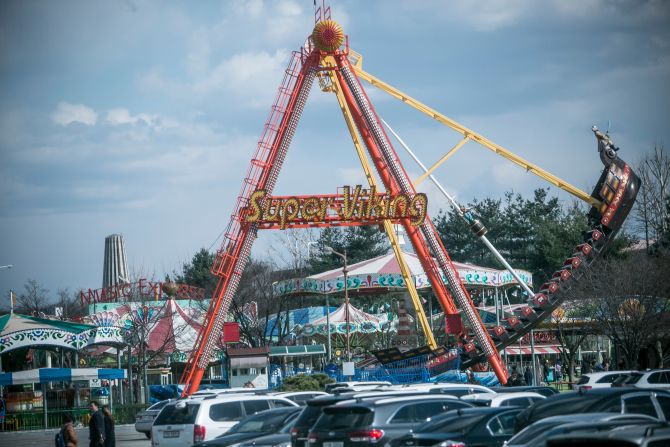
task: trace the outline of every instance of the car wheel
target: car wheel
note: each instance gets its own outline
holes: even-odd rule
[[[147,439],[151,439],[151,432],[145,432],[145,435]]]

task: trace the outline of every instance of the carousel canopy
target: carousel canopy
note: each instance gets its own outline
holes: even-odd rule
[[[349,291],[372,292],[407,288],[393,251],[385,255],[367,260],[348,266],[348,287]],[[279,295],[304,294],[325,294],[342,292],[344,288],[344,280],[342,269],[338,268],[305,278],[282,281],[274,285],[274,292]],[[453,262],[464,285],[470,286],[497,287],[517,283],[508,270],[500,270],[468,264]],[[429,288],[430,284],[417,255],[413,253],[402,252],[410,270],[412,279],[417,289]],[[524,270],[515,270],[523,281],[532,286],[532,274]]]
[[[93,325],[74,323],[58,320],[47,319],[13,313],[0,317],[0,354],[16,349],[27,347],[55,347],[79,350],[85,347],[100,344],[118,344],[122,341],[119,329],[110,327],[98,327]]]
[[[328,320],[330,323],[330,330],[331,334],[346,334],[347,308],[345,302],[342,305],[328,315],[307,324],[302,328],[302,335],[309,336],[319,335],[322,336],[327,336],[328,330]],[[349,332],[352,334],[356,333],[361,334],[369,334],[381,331],[382,325],[386,323],[386,319],[381,317],[369,314],[362,311],[349,304],[348,306],[349,314]]]
[[[6,373],[0,374],[0,385],[14,385],[36,383],[58,382],[62,381],[69,382],[80,380],[100,379],[105,380],[126,378],[126,369],[121,369],[103,368],[99,369],[95,368],[79,368],[75,369],[65,368],[42,368],[23,371]]]

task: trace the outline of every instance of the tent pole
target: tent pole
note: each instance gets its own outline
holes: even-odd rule
[[[46,388],[46,384],[42,382],[41,386],[42,390],[43,404],[43,413],[44,429],[48,429],[48,419],[47,414],[48,410],[47,407]]]
[[[118,385],[117,390],[119,390],[119,398],[120,402],[118,402],[122,405],[124,404],[123,387],[123,379],[118,379]],[[121,348],[117,347],[117,367],[118,369],[122,369]]]
[[[134,402],[133,376],[132,375],[132,354],[131,347],[132,346],[128,345],[128,372],[129,394],[129,404],[133,404]]]

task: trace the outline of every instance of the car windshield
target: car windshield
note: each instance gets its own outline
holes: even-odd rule
[[[418,433],[441,432],[455,432],[464,433],[484,418],[486,414],[474,414],[472,415],[455,415],[444,418],[435,419],[427,422],[420,426],[415,431]]]
[[[161,409],[170,402],[169,400],[165,400],[154,404],[155,405],[150,406],[147,410],[159,410]]]
[[[332,409],[325,409],[323,414],[316,423],[313,429],[314,431],[323,430],[332,430],[367,427],[372,421],[374,416],[373,412],[366,408],[334,408]]]
[[[636,383],[642,378],[643,374],[637,373],[631,373],[624,383],[629,384],[634,384]]]
[[[295,426],[304,429],[308,429],[312,427],[322,413],[324,406],[317,406],[307,405],[303,411],[300,414],[295,422]]]
[[[168,405],[160,412],[153,425],[171,425],[194,424],[195,420],[200,404],[188,403],[183,408],[179,408],[175,405]]]
[[[241,421],[227,432],[230,433],[241,433],[264,432],[272,432],[276,431],[283,426],[284,421],[287,416],[287,412],[282,412],[278,413],[274,412],[270,412],[270,414],[259,413],[249,417]]]

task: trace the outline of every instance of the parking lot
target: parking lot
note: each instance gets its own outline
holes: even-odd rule
[[[54,445],[54,438],[57,430],[41,430],[22,432],[0,433],[0,445],[4,446],[19,447],[37,446],[41,447]],[[122,425],[116,427],[116,445],[124,447],[150,447],[150,442],[143,434],[136,432],[133,425]],[[76,429],[80,447],[88,445],[88,428],[85,427]]]

